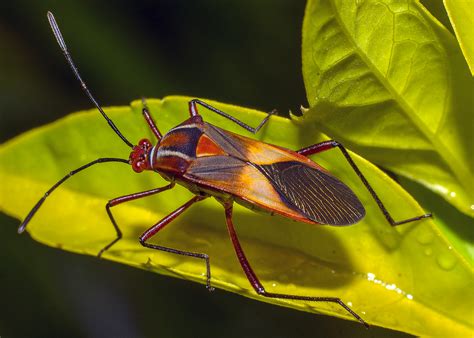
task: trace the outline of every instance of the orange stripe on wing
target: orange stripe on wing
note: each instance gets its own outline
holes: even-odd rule
[[[231,133],[226,131],[227,134],[231,134],[234,142],[239,142],[242,148],[245,149],[245,155],[250,162],[260,165],[270,165],[279,162],[297,161],[305,164],[320,170],[326,171],[325,169],[305,156],[302,155],[292,150],[282,147],[251,139],[237,134]]]
[[[214,156],[219,155],[227,155],[218,145],[207,136],[204,133],[200,138],[197,145],[196,152],[196,157]]]

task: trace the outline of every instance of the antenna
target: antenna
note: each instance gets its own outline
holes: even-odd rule
[[[81,87],[92,102],[94,104],[113,130],[130,148],[133,148],[133,144],[125,138],[125,137],[119,130],[113,122],[105,113],[101,107],[95,99],[82,79],[76,67],[68,50],[57,23],[52,13],[48,11],[47,14],[48,20],[51,27],[54,35],[65,57],[75,76],[80,83]]]
[[[72,171],[52,186],[36,204],[29,213],[24,220],[20,225],[18,229],[18,233],[20,234],[24,232],[28,224],[33,217],[44,202],[48,196],[50,196],[53,191],[60,185],[74,175],[88,168],[93,165],[101,163],[110,162],[120,162],[124,163],[129,164],[129,161],[125,159],[115,158],[100,158],[84,165]]]

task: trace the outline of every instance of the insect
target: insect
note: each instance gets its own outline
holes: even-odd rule
[[[72,59],[53,14],[48,11],[47,16],[56,39],[69,65],[84,91],[117,135],[132,149],[128,159],[116,158],[99,158],[72,171],[51,187],[32,209],[19,227],[18,232],[22,233],[32,218],[50,194],[60,185],[74,175],[96,164],[108,162],[119,162],[129,164],[135,172],[139,173],[146,170],[155,171],[170,183],[165,186],[112,199],[106,205],[106,210],[117,236],[98,253],[99,257],[122,238],[122,233],[112,213],[112,207],[130,201],[157,194],[170,189],[177,183],[189,189],[195,196],[139,236],[139,241],[144,247],[199,259],[206,263],[206,287],[212,291],[210,262],[208,254],[187,251],[151,244],[149,240],[192,205],[212,196],[223,205],[229,234],[239,261],[249,282],[257,294],[265,297],[317,302],[330,302],[338,304],[364,325],[369,326],[363,319],[338,298],[294,295],[267,292],[250,265],[239,240],[232,221],[233,203],[237,202],[249,208],[262,210],[302,222],[319,225],[343,226],[356,223],[364,217],[365,209],[354,193],[343,183],[319,165],[307,157],[337,147],[374,199],[390,225],[395,226],[432,216],[427,214],[399,221],[394,220],[344,147],[336,141],[326,141],[295,151],[251,139],[225,130],[204,121],[198,111],[198,105],[224,117],[253,133],[257,133],[275,111],[270,113],[254,128],[199,99],[189,101],[189,118],[163,135],[155,123],[144,100],[142,112],[146,122],[157,140],[155,144],[144,138],[134,145],[123,135],[97,102],[82,79]]]

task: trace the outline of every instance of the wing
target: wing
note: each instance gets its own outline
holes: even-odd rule
[[[222,151],[230,156],[237,158],[245,162],[249,162],[257,164],[271,164],[276,162],[296,160],[310,164],[315,166],[324,171],[324,169],[306,157],[299,154],[291,150],[280,147],[270,144],[245,137],[222,129],[204,122],[202,132],[216,144],[217,144]]]
[[[289,161],[287,162],[279,162],[272,164],[258,166],[279,193],[286,204],[301,211],[306,216],[310,219],[322,224],[337,225],[348,225],[358,222],[365,214],[365,209],[353,192],[343,183],[330,174],[297,161]]]
[[[313,161],[293,151],[262,142],[257,141],[232,133],[206,123],[203,132],[222,150],[221,154],[225,155],[198,157],[188,169],[186,176],[197,183],[210,186],[228,193],[260,207],[297,220],[322,224],[335,225],[347,225],[355,223],[365,216],[365,210],[361,203],[352,191],[343,183]]]
[[[262,172],[255,167],[249,164],[231,156],[209,156],[207,157],[200,157],[194,160],[183,175],[187,180],[205,187],[215,192],[214,195],[217,196],[227,193],[236,197],[236,201],[248,207],[256,206],[267,211],[278,213],[296,220],[310,223],[314,223],[294,208],[284,203],[280,195],[273,185]]]

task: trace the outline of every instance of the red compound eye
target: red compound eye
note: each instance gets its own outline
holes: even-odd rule
[[[147,139],[141,139],[138,144],[138,146],[144,149],[147,149],[151,147],[151,142]]]
[[[133,170],[138,173],[142,172],[145,168],[144,162],[140,160],[141,161],[133,161],[131,165]]]

